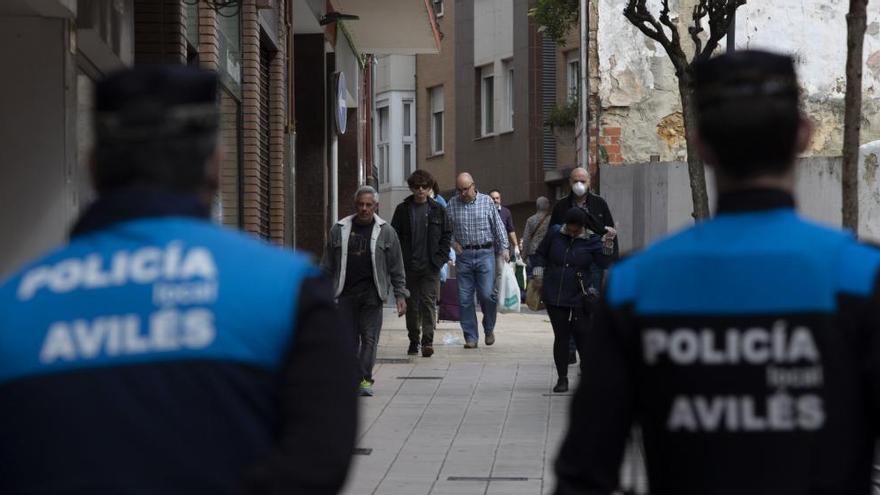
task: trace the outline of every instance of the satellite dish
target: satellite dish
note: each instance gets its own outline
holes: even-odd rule
[[[335,124],[337,134],[345,134],[347,126],[347,109],[346,96],[347,92],[346,85],[346,80],[343,72],[338,72],[334,74],[335,82],[335,88],[336,92],[335,97]]]

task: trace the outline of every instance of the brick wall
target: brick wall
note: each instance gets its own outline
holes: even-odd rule
[[[599,163],[622,164],[624,161],[621,150],[621,143],[620,143],[622,131],[621,127],[602,127],[600,135],[598,129],[591,129],[591,134],[593,138],[591,141],[591,154],[595,154],[597,150],[597,144],[599,148]]]
[[[270,100],[270,156],[271,170],[270,177],[271,183],[270,216],[271,229],[270,236],[273,243],[284,244],[285,240],[287,198],[285,194],[285,177],[287,169],[285,162],[285,128],[288,121],[286,103],[286,57],[284,56],[287,45],[286,33],[282,26],[279,26],[279,50],[272,59],[270,70],[270,85],[271,89]],[[283,2],[279,4],[279,22],[285,18]]]
[[[242,227],[247,231],[268,238],[268,232],[262,232],[260,227],[263,216],[269,214],[268,208],[262,210],[259,195],[259,179],[261,168],[259,149],[259,105],[260,101],[259,74],[259,27],[255,0],[242,0],[241,14],[242,20],[241,43],[242,87],[242,144],[243,192],[242,197],[244,222]]]
[[[135,0],[134,5],[135,43],[135,64],[157,64],[161,63],[182,64],[186,62],[186,52],[185,29],[186,23],[185,10],[181,0]]]

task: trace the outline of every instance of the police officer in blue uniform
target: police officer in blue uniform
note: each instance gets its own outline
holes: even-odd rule
[[[807,148],[811,132],[809,120],[799,112],[799,89],[792,58],[759,51],[742,51],[699,62],[695,69],[695,98],[702,157],[714,167],[719,195],[716,217],[661,241],[612,268],[605,294],[587,345],[582,382],[573,401],[569,429],[556,464],[558,483],[555,494],[610,494],[616,490],[626,438],[634,422],[643,433],[650,492],[655,495],[756,494],[870,494],[874,446],[880,419],[880,253],[847,233],[815,224],[797,215],[793,198],[796,156]]]
[[[217,81],[215,73],[182,67],[125,69],[98,83],[96,92],[94,184],[99,197],[75,224],[68,244],[24,267],[0,286],[0,493],[129,494],[337,493],[345,480],[355,439],[357,370],[349,324],[336,317],[330,285],[305,258],[212,224],[208,219],[219,167]]]

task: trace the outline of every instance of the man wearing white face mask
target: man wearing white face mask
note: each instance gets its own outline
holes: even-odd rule
[[[606,201],[599,196],[589,191],[589,173],[583,168],[578,167],[572,170],[570,177],[571,193],[557,202],[553,209],[549,225],[561,225],[564,221],[564,217],[567,211],[574,207],[578,207],[584,210],[598,221],[598,225],[586,226],[600,234],[604,234],[604,241],[614,241],[613,253],[616,258],[619,250],[616,237],[617,233],[614,227],[614,221]]]

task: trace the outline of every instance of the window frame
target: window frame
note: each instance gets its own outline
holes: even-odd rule
[[[566,57],[566,101],[569,102],[576,101],[580,96],[580,60],[577,50],[571,50]],[[572,88],[574,88],[574,92],[572,95]]]
[[[430,125],[429,123],[430,144],[429,148],[430,152],[430,156],[438,156],[444,154],[445,150],[445,135],[444,131],[445,121],[445,101],[443,91],[443,86],[439,85],[428,89],[429,93]],[[436,107],[439,99],[439,109]],[[439,98],[434,97],[439,94]],[[439,117],[439,125],[437,120]]]
[[[479,107],[480,113],[480,137],[486,137],[494,135],[496,130],[495,113],[495,78],[494,69],[491,65],[480,68],[480,87],[479,91],[480,97],[480,103]]]
[[[390,169],[389,171],[390,156],[390,133],[391,129],[390,120],[391,114],[389,102],[385,101],[376,107],[377,122],[376,131],[376,156],[378,160],[379,184],[387,184],[389,181]]]
[[[515,102],[515,83],[514,78],[515,76],[512,58],[502,62],[504,81],[504,92],[503,119],[502,132],[510,132],[514,130]]]

